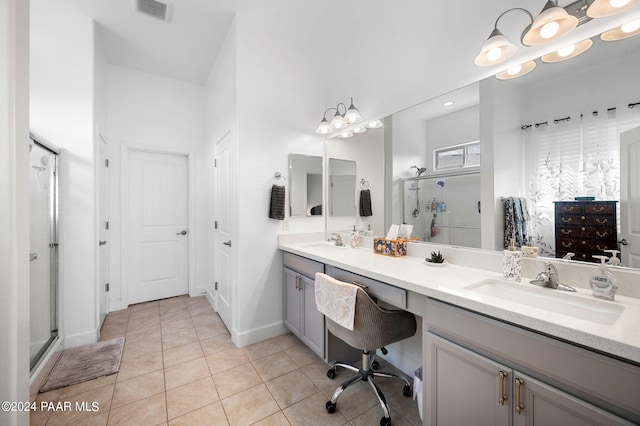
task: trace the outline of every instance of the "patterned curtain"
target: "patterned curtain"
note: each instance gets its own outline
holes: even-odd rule
[[[578,196],[591,196],[598,200],[620,200],[620,170],[619,137],[620,133],[640,125],[640,108],[629,109],[626,105],[622,105],[613,110],[604,109],[595,113],[573,113],[570,120],[557,121],[549,120],[547,125],[534,126],[524,132],[525,144],[528,162],[526,171],[529,178],[527,195],[531,219],[529,223],[529,235],[532,236],[542,255],[555,256],[554,201],[571,201]]]

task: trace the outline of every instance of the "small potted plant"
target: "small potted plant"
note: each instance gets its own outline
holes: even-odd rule
[[[443,255],[438,251],[439,252],[431,251],[431,256],[425,259],[428,263],[432,264],[436,264],[440,265],[444,264],[445,260]]]

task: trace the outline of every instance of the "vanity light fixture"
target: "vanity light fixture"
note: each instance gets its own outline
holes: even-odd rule
[[[588,8],[586,13],[589,17],[593,18],[597,18],[609,16],[623,11],[633,7],[638,4],[639,0],[594,0],[592,4]]]
[[[498,28],[498,22],[505,15],[513,11],[519,11],[524,13],[531,19],[531,24],[526,27],[521,36],[521,43],[526,46],[540,45],[555,40],[571,31],[578,25],[579,21],[575,16],[571,15],[554,0],[548,0],[539,15],[534,19],[533,15],[527,10],[522,8],[511,8],[500,14],[495,22],[493,30],[473,62],[478,66],[490,66],[502,63],[514,55],[518,48],[506,38]]]
[[[558,5],[556,0],[548,0],[539,15],[535,18],[530,26],[525,29],[522,38],[522,44],[529,46],[540,45],[557,39],[573,30],[578,24],[578,18],[572,15],[568,14],[566,10]]]
[[[640,34],[640,18],[635,20],[627,23],[602,33],[600,37],[604,41],[615,41],[620,40],[634,36]]]
[[[568,59],[573,58],[583,53],[589,49],[593,45],[593,41],[590,39],[586,39],[579,42],[565,46],[555,51],[542,56],[541,60],[546,63],[551,63],[563,61]]]
[[[496,78],[502,80],[507,80],[516,78],[524,75],[528,73],[536,67],[536,63],[533,59],[522,64],[512,67],[500,72],[495,75]]]
[[[354,133],[350,130],[345,130],[347,131],[340,132],[338,135],[338,137],[343,138],[348,138],[352,137]]]
[[[316,133],[325,135],[337,130],[342,129],[350,125],[362,120],[359,110],[353,105],[353,97],[349,106],[348,109],[344,103],[338,103],[335,107],[329,108],[324,112],[322,120],[316,129]],[[330,111],[336,111],[330,122],[327,120],[326,115]],[[343,111],[341,113],[341,106]]]
[[[368,123],[367,126],[370,129],[374,129],[379,128],[383,126],[383,124],[381,120],[375,120]]]

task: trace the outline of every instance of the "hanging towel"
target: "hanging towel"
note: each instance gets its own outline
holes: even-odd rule
[[[284,220],[285,216],[285,186],[279,185],[272,185],[270,203],[269,214],[269,218],[280,220]]]
[[[520,247],[526,243],[527,239],[527,221],[530,219],[527,206],[525,199],[516,197],[509,197],[504,199],[504,217],[505,221],[504,230],[504,248],[508,248],[512,239],[516,241],[516,246]]]
[[[364,189],[360,191],[359,206],[359,216],[364,217],[372,216],[371,195],[369,189]]]
[[[317,309],[327,317],[341,326],[350,330],[354,329],[355,310],[356,296],[358,287],[354,284],[344,283],[333,278],[325,274],[319,272],[315,274],[315,300]]]

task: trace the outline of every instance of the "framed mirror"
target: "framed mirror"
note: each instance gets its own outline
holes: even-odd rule
[[[335,217],[346,216],[355,216],[357,212],[356,195],[356,161],[329,158],[328,163],[328,198],[329,216]]]
[[[323,213],[323,158],[319,156],[315,156],[298,154],[289,154],[289,194],[290,216],[295,217],[321,216]]]
[[[546,234],[538,230],[530,230],[529,235],[534,237],[534,245],[546,248],[540,251],[548,256],[556,256],[553,226],[554,220],[553,201],[569,201],[581,196],[595,196],[596,201],[618,201],[618,241],[625,239],[623,225],[634,217],[624,194],[609,190],[629,186],[620,175],[620,158],[632,158],[619,150],[597,160],[592,153],[602,153],[610,146],[619,147],[621,133],[639,125],[633,122],[640,119],[640,94],[630,89],[637,86],[637,76],[640,71],[640,36],[614,42],[604,42],[594,36],[592,48],[581,56],[559,63],[539,63],[534,72],[514,80],[501,81],[491,77],[394,114],[390,118],[393,122],[393,136],[387,151],[393,164],[391,183],[392,190],[385,193],[385,202],[388,206],[385,228],[392,223],[403,223],[421,203],[418,215],[425,215],[427,200],[415,196],[427,182],[414,180],[416,171],[412,166],[427,167],[427,172],[420,177],[437,181],[434,160],[436,150],[479,138],[481,159],[479,178],[481,207],[474,203],[480,213],[480,248],[492,250],[502,250],[505,223],[504,200],[513,196],[527,200],[531,217],[529,224],[544,225],[551,231]],[[428,134],[434,122],[447,123],[445,132]],[[453,180],[448,176],[441,196],[448,199]],[[445,215],[440,212],[441,226],[434,237],[445,237]],[[569,175],[581,176],[589,185],[568,182]],[[445,198],[447,215],[453,216],[455,207]],[[423,217],[425,225],[422,234],[429,235],[431,220]],[[545,174],[554,179],[547,185],[538,178]],[[568,159],[572,154],[579,160],[569,169]],[[574,135],[584,135],[575,145],[566,138],[576,139]],[[444,101],[454,101],[453,107],[443,107]],[[475,134],[461,134],[467,126]],[[543,200],[548,205],[546,210],[539,208]],[[594,245],[593,254],[604,254]],[[429,139],[438,141],[441,145],[430,144]],[[439,190],[436,186],[436,214]],[[479,247],[475,237],[471,246]],[[603,175],[601,183],[592,183]],[[466,245],[457,239],[454,245]],[[596,148],[585,151],[587,144]],[[635,158],[632,168],[639,167]],[[477,226],[464,223],[455,226]],[[406,204],[407,210],[403,211],[401,204]],[[638,267],[630,262],[625,266]]]

